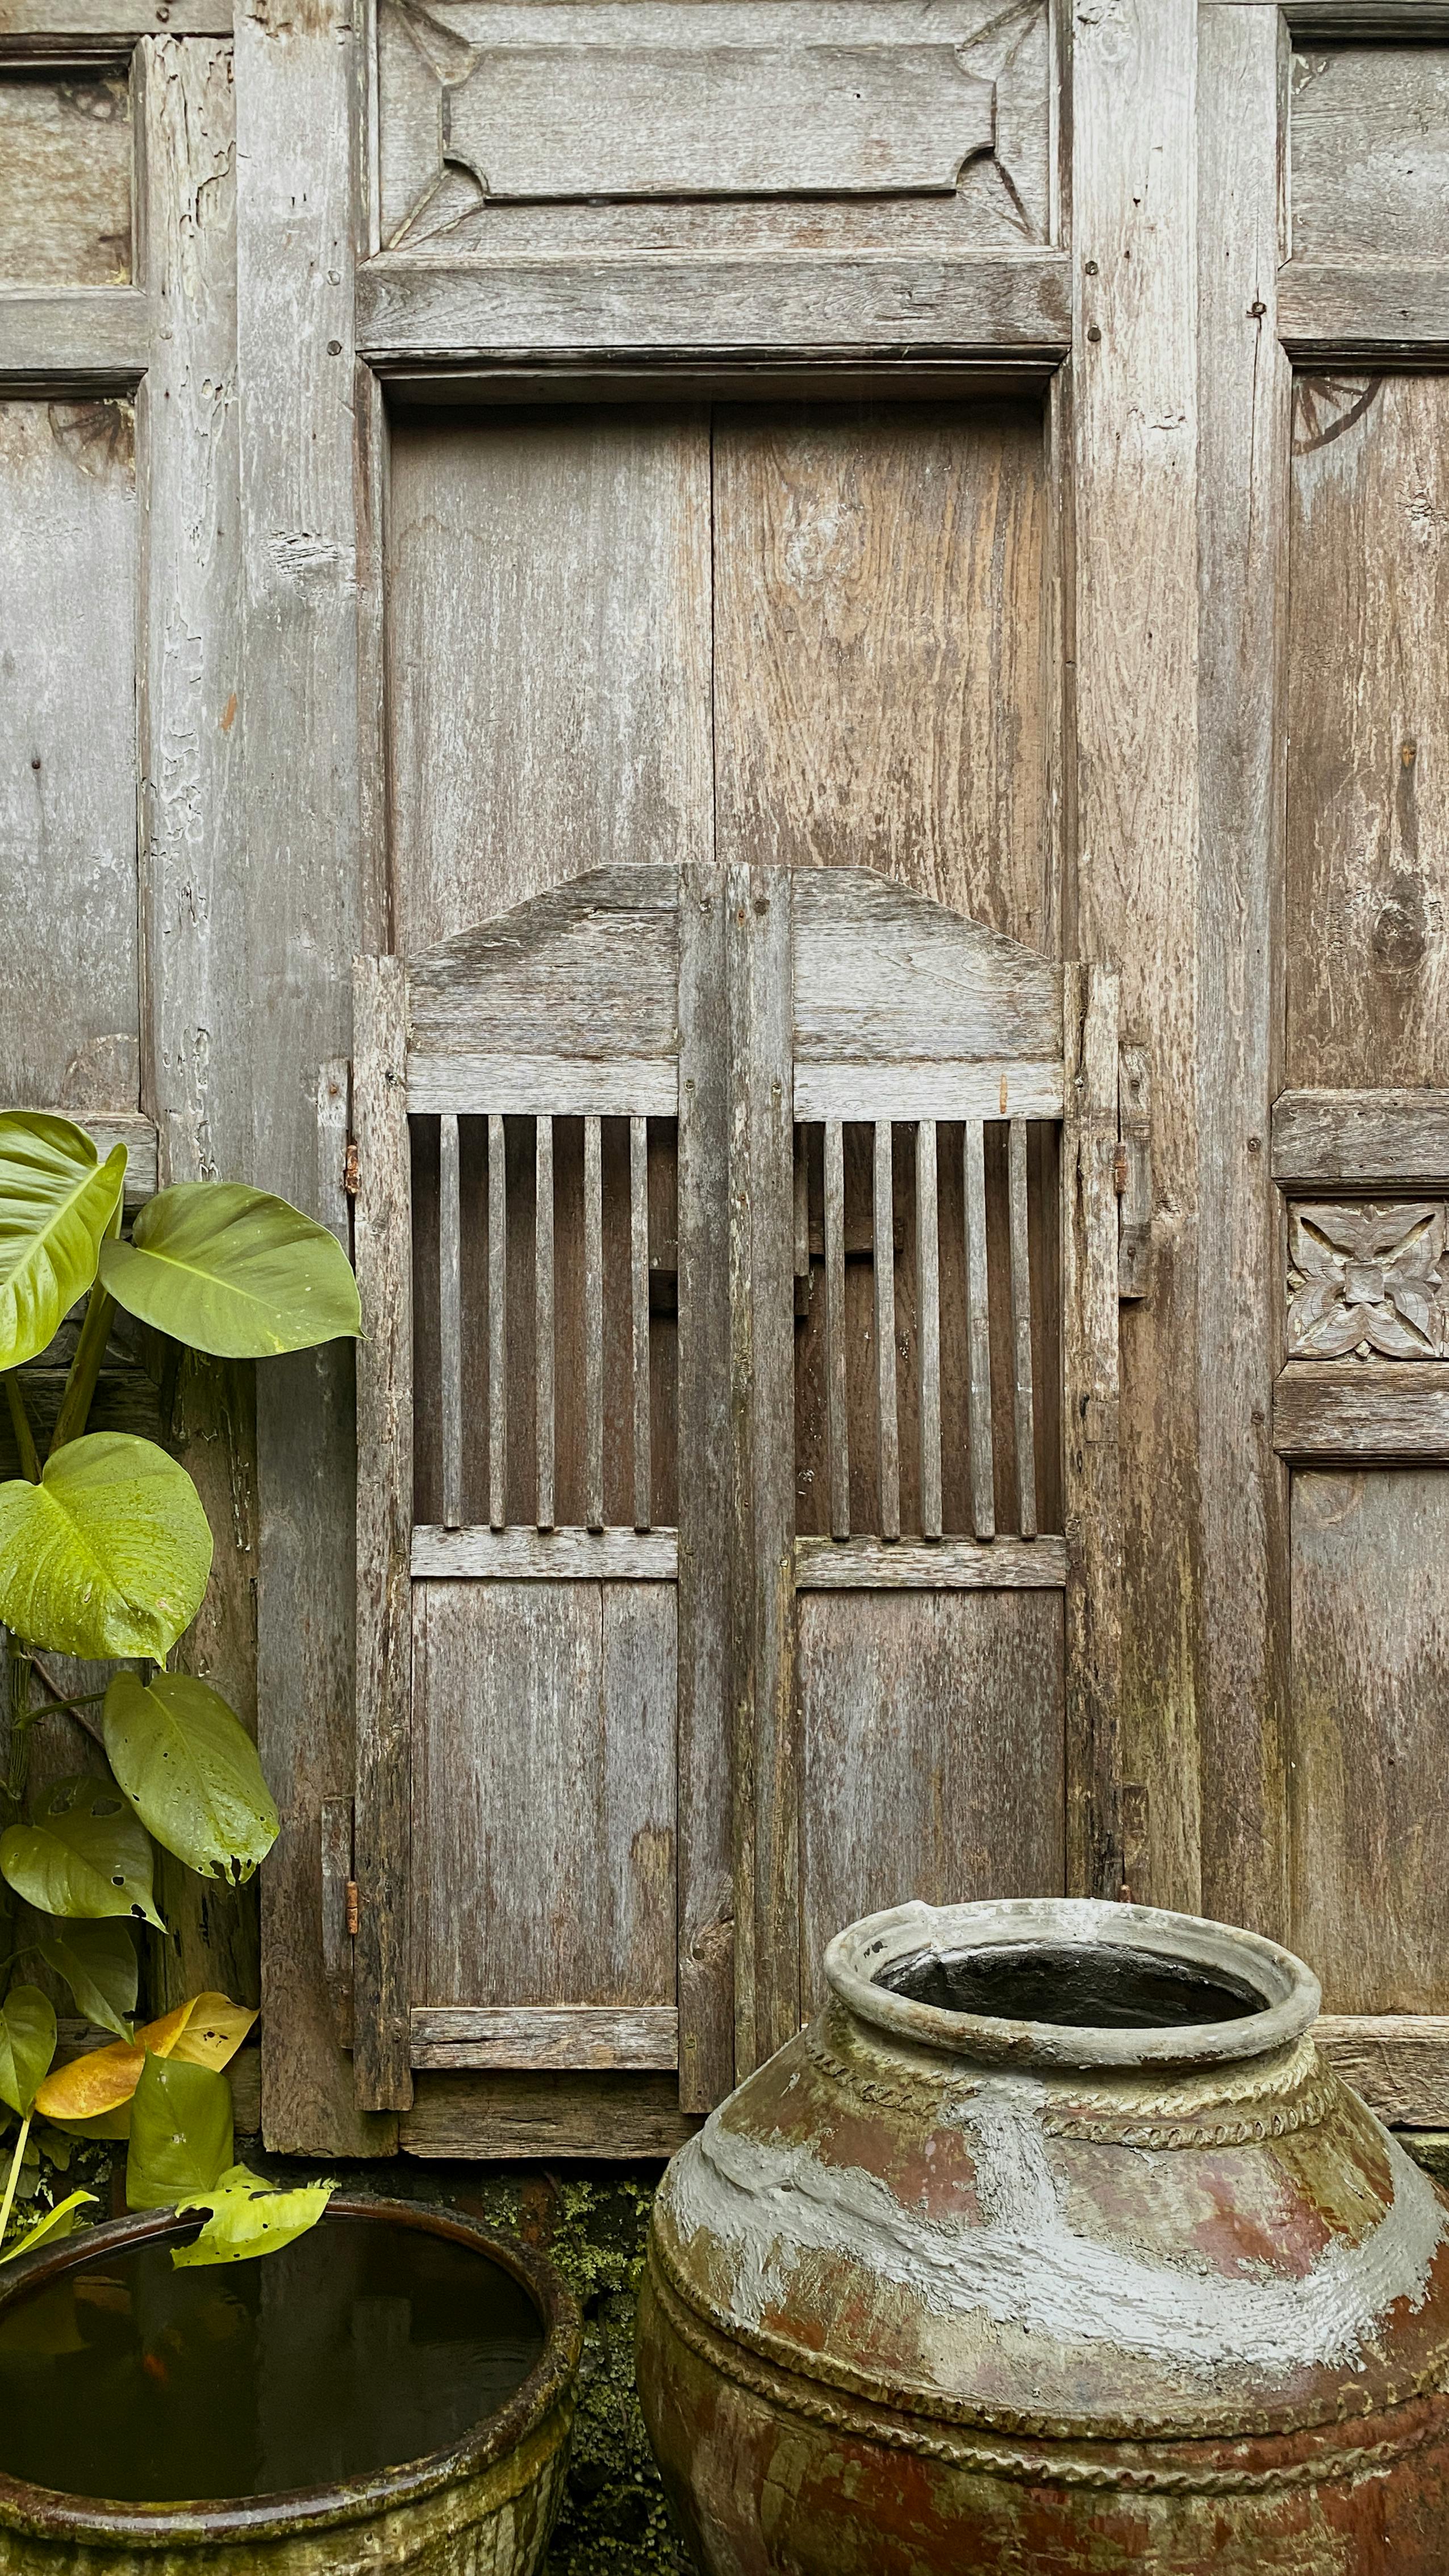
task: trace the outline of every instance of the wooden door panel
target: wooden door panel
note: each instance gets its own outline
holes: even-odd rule
[[[894,1592],[860,1590],[800,1595],[797,1671],[803,1748],[802,1811],[804,1993],[807,2010],[821,1998],[823,1951],[835,1932],[860,1915],[915,1897],[939,1904],[996,1896],[1061,1893],[1065,1887],[1063,1602],[1060,1591]]]

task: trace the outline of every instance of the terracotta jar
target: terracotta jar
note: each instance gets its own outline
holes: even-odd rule
[[[1446,2576],[1449,2539],[1449,2204],[1314,2049],[1317,1980],[1271,1942],[1191,1918],[1130,1906],[1034,1899],[937,1910],[915,1903],[853,1925],[826,1953],[829,2002],[814,2023],[738,2089],[673,2161],[656,2204],[640,2330],[640,2381],[650,2430],[682,2529],[709,2576],[1106,2576],[1119,2569],[1183,2576]]]

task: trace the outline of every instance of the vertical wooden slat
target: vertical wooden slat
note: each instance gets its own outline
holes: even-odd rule
[[[797,1281],[808,1280],[810,1265],[809,1238],[809,1193],[808,1130],[803,1126],[796,1126],[794,1138],[794,1206],[793,1213],[794,1271]]]
[[[648,1182],[648,1120],[637,1115],[630,1120],[630,1217],[632,1405],[634,1477],[634,1520],[636,1529],[645,1530],[651,1526],[652,1498],[649,1362]]]
[[[994,1537],[994,1458],[991,1397],[990,1340],[983,1126],[980,1120],[966,1120],[964,1130],[964,1184],[968,1386],[968,1483],[972,1530],[981,1540]]]
[[[845,1311],[843,1130],[840,1120],[826,1121],[824,1133],[824,1251],[825,1255],[827,1418],[831,1536],[842,1539],[850,1535],[847,1370]]]
[[[601,1119],[591,1116],[584,1120],[585,1432],[585,1522],[592,1531],[602,1529],[604,1516],[603,1485],[603,1271]]]
[[[489,1515],[492,1528],[503,1529],[507,1520],[507,1211],[505,1122],[501,1114],[488,1117],[488,1374],[489,1396]]]
[[[555,1400],[554,1196],[553,1183],[553,1117],[541,1114],[536,1117],[535,1194],[536,1526],[545,1532],[554,1526]]]
[[[730,1205],[730,1100],[726,1021],[720,1005],[726,974],[725,873],[707,862],[681,869],[679,901],[679,1032],[678,1226],[679,1230],[678,1917],[679,2096],[684,2111],[706,2112],[728,2092],[734,2080],[734,1959],[736,1923],[731,1802],[730,1574],[734,1527],[731,1426],[730,1250],[719,1212]]]
[[[924,1537],[937,1538],[942,1533],[942,1491],[937,1134],[935,1121],[921,1120],[916,1129],[916,1200],[921,1529]]]
[[[354,1251],[364,1330],[357,1347],[357,1763],[356,1850],[361,1901],[355,1999],[355,2070],[359,2103],[368,2110],[410,2108],[408,1922],[411,1694],[412,1376],[412,1257],[410,1167],[405,1099],[406,983],[402,961],[389,957],[358,961],[354,1002],[354,1125],[359,1152]]]
[[[1066,1099],[1062,1152],[1063,1391],[1066,1538],[1068,1546],[1067,1631],[1067,1852],[1069,1892],[1114,1899],[1123,1879],[1118,1740],[1121,1663],[1122,1569],[1116,1194],[1118,990],[1115,974],[1097,966],[1071,965],[1064,972]]]
[[[439,1275],[442,1487],[444,1527],[458,1528],[462,1520],[462,1346],[461,1323],[461,1218],[459,1172],[459,1135],[457,1115],[444,1113],[440,1118]]]
[[[1009,1222],[1012,1335],[1014,1362],[1014,1417],[1018,1502],[1018,1531],[1023,1538],[1037,1535],[1031,1281],[1030,1271],[1027,1178],[1027,1128],[1025,1120],[1012,1119],[1009,1128]]]
[[[877,1382],[877,1420],[880,1535],[891,1541],[900,1536],[899,1443],[895,1333],[893,1162],[891,1123],[880,1119],[874,1127],[873,1257]]]

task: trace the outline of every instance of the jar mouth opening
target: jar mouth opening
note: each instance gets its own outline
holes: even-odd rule
[[[916,1902],[860,1920],[840,1933],[826,1951],[825,1969],[830,1988],[855,2015],[896,2038],[972,2060],[1049,2068],[1199,2066],[1267,2054],[1304,2035],[1318,2015],[1319,1983],[1302,1961],[1262,1936],[1166,1910],[1088,1900],[1041,1898],[934,1907]]]

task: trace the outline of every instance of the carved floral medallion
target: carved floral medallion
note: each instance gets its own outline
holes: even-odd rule
[[[1445,1202],[1296,1204],[1290,1211],[1287,1341],[1288,1357],[1326,1359],[1352,1354],[1412,1360],[1449,1357],[1449,1295],[1444,1264],[1447,1208]]]

